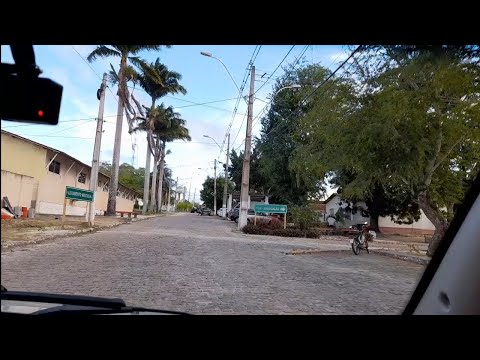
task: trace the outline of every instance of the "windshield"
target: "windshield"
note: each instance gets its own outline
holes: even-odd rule
[[[479,46],[359,45],[182,45],[101,45],[34,46],[36,62],[44,76],[63,86],[58,126],[8,121],[1,117],[2,285],[10,290],[115,298],[133,306],[199,314],[401,314],[480,167]],[[1,45],[1,64],[14,62],[9,46]],[[36,113],[41,119],[49,109],[41,109]]]

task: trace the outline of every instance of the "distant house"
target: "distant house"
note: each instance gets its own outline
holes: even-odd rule
[[[341,218],[341,220],[336,222],[336,226],[344,228],[349,226],[366,222],[370,222],[370,218],[362,215],[361,209],[369,210],[364,202],[360,202],[354,205],[359,209],[354,213],[350,210],[346,201],[342,200],[340,196],[334,193],[329,198],[324,201],[325,207],[325,222],[327,222],[328,217],[332,216]],[[435,227],[422,212],[419,220],[411,224],[399,224],[395,223],[388,217],[379,217],[379,230],[383,233],[406,235],[430,235],[434,233]]]
[[[36,214],[62,214],[64,201],[65,187],[70,186],[89,190],[90,182],[90,166],[61,151],[27,139],[1,129],[1,197],[7,196],[11,205],[30,208],[34,208]],[[126,186],[119,184],[117,194],[117,211],[132,211],[136,198],[143,198],[143,195]],[[110,177],[105,174],[99,173],[99,177],[96,192],[95,210],[97,214],[103,214],[107,206]],[[68,199],[67,206],[67,215],[75,215],[82,216],[86,214],[87,203]]]

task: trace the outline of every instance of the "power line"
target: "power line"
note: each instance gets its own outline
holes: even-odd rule
[[[63,123],[80,121],[89,120],[95,120],[98,118],[94,117],[90,117],[88,118],[84,118],[74,119],[59,121],[59,124],[63,124]],[[3,129],[9,128],[13,128],[27,126],[37,126],[42,124],[37,124],[31,123],[33,124],[25,124],[9,126],[2,126]],[[116,117],[118,116],[116,115],[104,115],[103,118]],[[110,123],[111,122],[103,121],[106,123]]]
[[[314,94],[317,90],[325,85],[329,79],[331,79],[338,70],[342,68],[349,60],[349,59],[353,57],[353,55],[361,49],[362,45],[360,45],[354,50],[346,60],[342,62],[342,64],[338,66],[334,72],[327,77],[322,83],[315,87],[315,88],[310,94],[306,96],[303,100],[299,101],[299,105],[306,101],[306,100]],[[265,135],[266,136],[272,133],[281,123],[276,124],[278,125],[272,127]],[[351,63],[349,67],[353,65]]]
[[[270,79],[275,73],[288,56],[293,49],[296,45],[293,45],[289,50],[287,53],[275,69],[264,84],[257,89],[254,94],[255,95],[261,90]]]
[[[310,45],[306,45],[297,57],[291,68],[291,70],[286,73],[288,77],[295,69],[295,68],[307,50]],[[258,112],[253,119],[252,124],[252,129],[254,128],[256,121],[258,121],[259,116],[273,100],[273,96],[267,104]],[[266,84],[265,82],[264,86]]]
[[[314,91],[312,91],[309,95],[299,102],[299,104],[300,104],[305,101],[312,95],[320,88],[324,86],[327,82],[330,79],[354,56],[354,54],[360,50],[362,46],[360,44],[350,55],[350,56],[337,67],[334,72],[327,77],[322,83],[315,87]],[[270,129],[265,135],[265,136],[271,134],[276,128],[280,129],[280,123]],[[238,151],[243,143],[244,142],[242,142],[236,151]],[[232,177],[237,174],[235,172],[232,176]],[[300,58],[300,56],[297,60],[297,64]],[[262,110],[265,109],[266,105],[265,106]],[[259,113],[256,117],[261,113],[259,111]],[[349,68],[352,65],[350,64]],[[293,72],[293,67],[292,70]]]
[[[354,55],[357,52],[362,48],[362,45],[359,45],[341,65],[331,74],[319,85],[303,100],[302,101],[302,102],[307,100],[310,97],[321,87],[331,78],[335,75],[335,73],[347,63]]]
[[[103,81],[102,77],[98,74],[95,71],[88,61],[79,53],[73,45],[72,46],[73,49],[80,57],[89,67],[100,80],[101,81]],[[107,87],[114,98],[116,102],[117,101],[118,103],[118,101],[115,95],[110,88],[110,87],[107,86]]]
[[[251,70],[251,66],[253,65],[254,58],[255,60],[262,46],[256,45],[256,46],[248,63],[245,72],[240,89],[234,109],[233,115],[231,120],[227,128],[220,150],[220,155],[223,151],[228,134],[229,134],[237,113],[239,104],[243,94],[243,91],[246,85],[248,78],[248,76]],[[246,116],[246,114],[242,115]]]

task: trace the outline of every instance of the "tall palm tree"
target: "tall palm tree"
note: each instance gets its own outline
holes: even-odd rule
[[[148,199],[149,183],[150,164],[151,160],[151,156],[154,152],[151,136],[155,128],[155,121],[154,111],[157,100],[166,95],[180,93],[185,95],[187,91],[179,82],[181,79],[181,74],[177,72],[171,71],[164,64],[160,63],[160,59],[158,57],[155,62],[151,63],[146,66],[142,64],[139,68],[140,72],[134,75],[138,84],[151,98],[151,103],[150,108],[147,112],[145,132],[147,132],[147,149],[145,170],[144,199]],[[153,189],[151,196],[150,209],[155,208],[155,192]],[[132,95],[132,97],[140,113],[142,111],[140,105]],[[143,211],[146,212],[147,206],[144,206]],[[155,170],[157,164],[153,164]],[[160,84],[158,80],[160,78]]]
[[[117,94],[119,98],[117,110],[117,117],[115,139],[112,162],[112,169],[110,183],[107,209],[106,214],[112,216],[116,216],[116,200],[118,185],[118,178],[122,129],[123,121],[123,114],[125,107],[128,103],[128,91],[126,78],[124,73],[129,61],[137,66],[144,67],[145,63],[139,58],[136,55],[142,51],[159,51],[162,45],[106,45],[99,45],[88,55],[87,59],[90,63],[94,61],[98,58],[115,57],[120,57],[120,68],[118,74],[118,90]],[[152,78],[155,78],[155,74],[151,73]],[[170,45],[163,45],[166,47],[170,47]],[[129,124],[130,128],[133,125]]]
[[[189,134],[189,130],[185,127],[186,123],[186,120],[182,119],[180,114],[175,112],[171,106],[167,107],[162,114],[163,118],[163,124],[167,124],[167,127],[160,130],[158,134],[161,144],[160,170],[158,192],[158,201],[160,205],[162,201],[162,191],[164,174],[165,162],[165,155],[166,143],[176,140],[191,141],[191,138]],[[161,211],[161,205],[160,208]]]

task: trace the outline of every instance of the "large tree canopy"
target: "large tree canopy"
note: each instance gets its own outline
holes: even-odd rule
[[[317,92],[312,108],[301,121],[297,132],[302,144],[296,149],[295,168],[304,176],[316,176],[320,177],[337,173],[349,174],[338,179],[344,197],[369,200],[375,209],[375,201],[381,200],[379,213],[409,218],[416,217],[420,208],[437,229],[428,253],[433,251],[444,232],[452,215],[454,205],[461,201],[469,180],[477,173],[480,150],[479,69],[477,60],[459,56],[465,52],[428,47],[415,49],[399,47],[381,47],[367,50],[365,57],[355,62],[356,70],[346,78],[335,78],[323,89]]]

